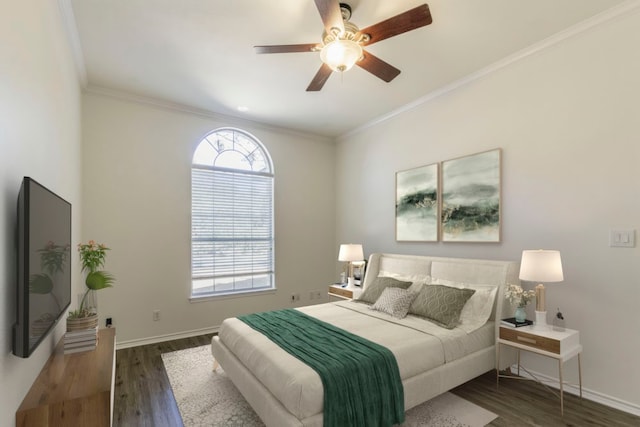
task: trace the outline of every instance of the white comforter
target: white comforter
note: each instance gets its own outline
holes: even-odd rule
[[[495,331],[492,321],[470,334],[458,328],[447,330],[416,316],[408,316],[403,319],[395,319],[388,315],[371,310],[365,304],[349,301],[298,308],[303,312],[388,348],[396,356],[402,381],[493,344]],[[301,419],[320,413],[323,409],[323,388],[320,377],[312,368],[285,352],[276,344],[238,319],[232,318],[224,320],[219,332],[219,338],[254,375],[292,414]]]

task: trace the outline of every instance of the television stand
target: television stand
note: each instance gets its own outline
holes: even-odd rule
[[[16,414],[16,427],[38,426],[42,427],[55,426],[111,426],[113,417],[113,406],[115,371],[115,328],[98,330],[98,345],[95,350],[64,355],[64,338],[62,338],[24,399]]]

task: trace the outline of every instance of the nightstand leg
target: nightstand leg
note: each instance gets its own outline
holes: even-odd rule
[[[563,364],[561,360],[558,361],[559,365],[559,378],[560,396],[561,416],[563,416],[563,384],[564,386],[562,367]]]
[[[582,399],[582,382],[581,363],[581,355],[582,354],[578,353],[578,361],[579,379],[580,398]]]
[[[520,376],[520,349],[518,349],[517,352],[517,375]]]
[[[496,343],[496,390],[497,390],[499,386],[499,382],[500,372],[499,374],[500,366],[500,343]]]

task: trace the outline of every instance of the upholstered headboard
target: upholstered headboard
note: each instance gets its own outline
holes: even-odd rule
[[[518,271],[518,262],[506,261],[439,257],[375,253],[370,256],[364,281],[364,288],[383,272],[387,274],[397,274],[412,281],[437,279],[479,285],[495,285],[499,287],[490,320],[499,319],[509,316],[502,316],[502,308],[504,304],[504,288],[506,284],[519,284]],[[499,326],[496,322],[496,332]]]

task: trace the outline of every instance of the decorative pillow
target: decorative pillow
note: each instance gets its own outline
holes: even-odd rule
[[[356,301],[366,302],[371,304],[375,303],[382,293],[386,287],[407,289],[411,284],[411,282],[405,282],[397,280],[393,278],[387,277],[376,277],[364,290],[361,296]]]
[[[475,292],[475,290],[469,289],[461,289],[439,285],[427,285],[422,288],[411,305],[408,313],[424,317],[445,328],[452,329],[458,325],[461,312],[466,302]]]
[[[407,314],[410,306],[417,294],[401,288],[386,287],[380,296],[370,309],[386,313],[392,316],[400,319],[405,317]]]
[[[467,302],[464,306],[460,315],[460,320],[459,327],[469,333],[477,329],[486,323],[492,313],[495,300],[498,289],[497,285],[483,285],[469,284],[460,282],[456,282],[444,279],[438,279],[434,278],[432,283],[458,288],[463,288],[472,289],[476,291]]]

